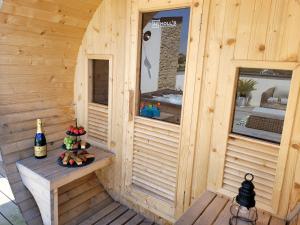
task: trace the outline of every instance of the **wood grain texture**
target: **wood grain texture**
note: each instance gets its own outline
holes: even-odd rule
[[[122,162],[121,162],[123,151],[123,105],[126,104],[123,100],[124,92],[125,62],[126,21],[127,9],[129,5],[127,1],[105,0],[99,7],[96,12],[88,27],[81,46],[78,56],[78,62],[75,77],[75,90],[76,112],[79,122],[89,128],[91,132],[87,140],[98,145],[104,145],[113,150],[116,154],[115,164],[111,167],[96,174],[101,180],[106,190],[117,199],[120,197],[121,189],[120,181],[122,180],[121,176],[122,172]],[[87,90],[90,84],[90,80],[88,70],[88,59],[110,59],[109,98],[109,107],[100,106],[96,104],[90,103],[90,96],[91,90]]]
[[[109,197],[100,183],[94,172],[110,164],[112,160],[113,153],[105,151],[92,147],[89,151],[95,155],[95,159],[92,164],[85,167],[75,168],[68,168],[58,165],[56,161],[61,150],[60,149],[52,151],[50,155],[46,158],[38,160],[33,157],[28,158],[17,162],[17,167],[22,179],[23,184],[24,184],[33,196],[38,206],[33,208],[38,212],[40,211],[44,225],[57,225],[61,223],[60,220],[66,222],[78,216],[82,212],[87,211],[95,205],[103,201]],[[28,213],[23,213],[25,220]],[[93,198],[93,202],[89,201]]]
[[[244,147],[228,144],[230,117],[232,105],[227,102],[234,96],[235,69],[232,60],[241,60],[245,66],[255,62],[257,66],[276,65],[279,70],[285,63],[299,63],[300,46],[299,23],[299,4],[297,0],[256,1],[238,0],[171,0],[132,0],[122,1],[114,0],[58,1],[6,0],[0,14],[0,81],[0,143],[4,167],[19,205],[29,224],[38,224],[40,220],[39,213],[31,195],[22,184],[15,162],[28,157],[32,154],[32,138],[34,134],[36,117],[41,117],[46,123],[46,133],[50,151],[59,148],[66,127],[74,118],[74,112],[81,125],[90,126],[97,141],[101,140],[116,152],[115,164],[106,170],[97,173],[104,186],[115,198],[124,200],[128,195],[137,207],[148,210],[171,221],[175,219],[173,211],[179,217],[206,188],[220,191],[226,180],[226,187],[236,187],[241,176],[237,171],[247,172],[253,169],[257,178],[258,202],[263,202],[264,208],[283,217],[292,209],[299,197],[299,149],[291,147],[300,144],[298,128],[298,114],[297,79],[293,80],[292,102],[289,107],[289,119],[285,125],[284,138],[278,154],[274,154],[258,144],[263,151],[249,148],[249,142],[246,153]],[[139,69],[138,63],[139,35],[139,11],[151,11],[185,7],[192,7],[188,68],[185,85],[183,117],[180,129],[164,124],[158,123],[153,127],[138,123],[134,112],[137,94],[136,76]],[[90,121],[88,121],[87,88],[87,55],[108,55],[112,57],[112,73],[110,93],[111,104],[105,113],[90,108]],[[134,177],[139,190],[130,188]],[[270,199],[274,200],[273,208],[264,206],[270,206]],[[73,100],[76,102],[75,113],[72,106]],[[154,149],[163,149],[162,153]],[[97,8],[94,18],[90,20]],[[87,26],[87,32],[83,35]]]
[[[299,33],[296,23],[299,13],[294,12],[300,8],[299,2],[293,0],[263,1],[236,1],[232,0],[226,1],[211,0],[208,31],[203,74],[204,79],[198,124],[199,139],[196,145],[196,151],[192,191],[192,200],[201,194],[205,188],[222,192],[223,180],[227,183],[225,188],[232,188],[234,184],[239,185],[241,177],[237,179],[235,170],[241,174],[252,171],[256,174],[258,206],[281,217],[286,217],[290,200],[298,201],[299,191],[295,190],[296,185],[293,181],[296,170],[298,153],[290,148],[291,144],[299,143],[299,136],[296,131],[298,110],[298,93],[295,88],[298,84],[298,75],[299,49],[300,40],[298,36],[293,38],[289,35]],[[286,68],[294,71],[287,113],[289,119],[285,121],[283,137],[281,144],[277,149],[277,154],[263,153],[256,150],[268,151],[262,147],[259,141],[252,142],[248,140],[247,146],[254,144],[256,152],[252,150],[245,151],[246,141],[241,149],[234,146],[227,141],[230,134],[236,74],[236,67],[277,68],[275,67]],[[207,179],[203,181],[199,174],[201,170],[208,171]],[[209,154],[209,164],[202,157]],[[229,191],[236,190],[236,186]],[[250,165],[247,160],[254,164]]]
[[[107,106],[89,103],[88,110],[88,124],[87,128],[88,132],[88,138],[104,144],[105,145],[109,144],[108,138],[110,137],[109,132],[109,118],[108,108]]]
[[[207,225],[219,225],[228,224],[229,220],[232,215],[230,212],[230,208],[232,205],[232,200],[227,197],[220,195],[218,195],[208,191],[207,191],[197,199],[191,208],[180,217],[178,221],[176,221],[175,225],[198,225],[202,224]],[[264,211],[259,210],[257,211],[258,217],[256,224],[264,225],[281,224],[285,224],[285,220],[279,219]]]
[[[0,133],[0,146],[3,158],[3,167],[7,175],[16,199],[25,219],[28,224],[41,224],[40,216],[31,195],[22,184],[15,166],[16,161],[32,156],[33,152],[33,139],[36,127],[36,119],[41,118],[45,123],[45,130],[49,151],[59,147],[64,136],[64,131],[74,120],[73,99],[74,74],[77,54],[86,28],[101,0],[75,1],[32,1],[28,0],[22,1],[6,0],[0,11],[1,38],[0,43],[0,69],[1,73],[0,92],[1,118]]]
[[[253,143],[237,136],[231,135],[228,140],[223,179],[223,188],[229,191],[238,190],[240,184],[243,179],[244,175],[247,171],[254,174],[255,178],[254,182],[256,190],[256,199],[259,205],[261,203],[267,205],[271,208],[272,206],[272,200],[273,190],[275,183],[276,165],[277,167],[279,146],[261,143],[259,146],[257,142]]]
[[[235,190],[243,173],[254,170],[257,178],[258,202],[263,202],[261,206],[267,210],[272,211],[270,206],[273,195],[277,205],[287,158],[288,140],[281,146],[279,154],[268,150],[258,143],[261,151],[247,147],[247,151],[239,146],[227,146],[232,105],[226,101],[234,97],[235,68],[231,60],[240,60],[245,67],[255,62],[257,67],[273,65],[278,69],[299,61],[299,39],[296,20],[299,16],[296,12],[299,6],[294,0],[262,1],[231,0],[189,1],[182,0],[170,1],[153,1],[135,0],[121,3],[114,1],[105,1],[88,29],[78,59],[76,85],[77,113],[83,122],[87,123],[86,82],[84,75],[86,71],[86,58],[88,54],[101,55],[112,55],[113,61],[112,91],[111,120],[107,125],[111,125],[110,144],[117,153],[115,169],[99,174],[104,181],[104,186],[121,198],[123,192],[128,196],[134,196],[135,189],[130,187],[134,178],[135,185],[144,188],[143,194],[137,191],[133,203],[157,213],[161,200],[154,201],[151,192],[164,198],[174,198],[171,194],[174,189],[174,177],[176,181],[176,210],[178,216],[191,205],[193,201],[207,188],[218,191],[223,187],[223,180],[228,183],[228,190]],[[156,124],[155,128],[137,123],[135,111],[137,95],[137,76],[139,69],[139,11],[150,11],[184,7],[192,6],[191,24],[195,30],[191,32],[191,46],[195,46],[189,53],[193,59],[190,63],[185,90],[187,91],[179,140],[178,157],[173,151],[176,135],[169,131],[169,125]],[[285,193],[290,194],[293,183],[286,183]],[[289,169],[294,174],[295,163],[292,159]],[[173,177],[175,167],[182,176]],[[283,199],[284,204],[279,207],[287,207],[290,200]],[[107,19],[111,13],[118,16],[113,20]],[[100,129],[98,139],[103,138],[103,129]],[[287,129],[291,128],[293,121],[287,124]],[[286,141],[291,136],[286,133]],[[163,153],[155,149],[164,149]],[[114,176],[114,182],[108,178]],[[295,179],[293,174],[288,179]],[[119,182],[125,178],[124,184]],[[162,166],[161,161],[167,161]],[[168,213],[162,213],[166,218]],[[247,160],[252,162],[244,164]],[[144,201],[148,196],[150,200]],[[237,161],[242,162],[237,166]],[[288,34],[293,34],[293,38]]]
[[[151,192],[156,195],[163,197],[171,201],[175,201],[176,187],[176,177],[178,156],[179,134],[179,126],[171,124],[164,125],[163,123],[154,121],[147,119],[136,117],[135,122],[135,130],[133,148],[132,183]],[[161,147],[156,147],[158,145]]]

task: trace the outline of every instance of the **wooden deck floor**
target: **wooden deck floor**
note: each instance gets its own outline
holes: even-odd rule
[[[158,225],[151,221],[150,221],[141,215],[136,213],[136,212],[121,204],[113,201],[113,202],[108,203],[106,207],[92,215],[86,217],[86,215],[81,215],[78,219],[77,221],[79,225]],[[90,212],[94,210],[89,210]]]
[[[26,225],[20,212],[19,209],[15,203],[14,197],[12,193],[8,182],[7,179],[0,174],[0,225]]]
[[[92,209],[81,215],[77,218],[71,222],[67,223],[69,225],[79,224],[82,225],[157,225],[134,211],[123,205],[119,203],[114,201],[110,198],[111,200],[106,202],[106,205],[102,205],[100,210],[97,205]],[[26,225],[26,224],[16,204],[7,179],[0,174],[0,225]]]

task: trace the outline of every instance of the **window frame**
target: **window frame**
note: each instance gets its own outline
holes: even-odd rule
[[[90,139],[89,135],[86,137],[88,141],[96,146],[107,148],[111,148],[111,119],[113,90],[113,86],[112,82],[113,78],[113,55],[109,54],[86,54],[85,65],[85,78],[84,82],[85,90],[85,97],[83,97],[85,100],[85,123],[88,131],[89,112],[89,108],[90,106],[98,108],[106,108],[103,110],[107,111],[108,116],[107,135],[107,143],[104,145],[103,143]],[[108,105],[106,105],[95,103],[90,100],[92,100],[93,84],[92,85],[93,80],[91,72],[92,70],[90,69],[92,65],[91,60],[95,60],[107,60],[109,61],[109,65],[108,94]]]
[[[288,153],[291,147],[293,127],[294,126],[297,107],[297,102],[300,95],[299,91],[300,87],[300,63],[296,62],[284,62],[262,61],[240,60],[232,60],[231,63],[232,63],[231,72],[234,77],[234,81],[231,87],[231,99],[229,119],[226,123],[227,129],[227,139],[232,135],[240,137],[247,141],[248,140],[254,142],[261,143],[265,143],[270,145],[279,146],[279,152],[278,161],[276,169],[275,182],[272,198],[272,212],[277,214],[279,207],[279,203],[281,195],[281,191],[284,185],[284,175],[285,169],[287,162]],[[292,71],[290,90],[288,98],[288,102],[285,115],[283,129],[280,144],[275,144],[271,142],[257,139],[237,134],[231,133],[231,126],[233,121],[236,93],[237,84],[237,80],[239,76],[239,68],[254,68],[269,69],[288,70]],[[223,181],[224,169],[225,160],[224,160],[223,160],[220,173],[222,174],[222,178],[219,182],[217,186],[219,190],[222,188],[221,183]],[[224,159],[225,157],[226,151],[224,151]]]
[[[87,102],[90,103],[97,105],[104,105],[108,107],[109,108],[111,104],[112,88],[111,82],[112,78],[112,55],[87,55],[87,98],[88,96]],[[107,105],[103,104],[100,104],[92,101],[93,97],[93,81],[92,68],[91,70],[92,64],[92,60],[104,60],[108,61],[109,66],[108,79],[108,103]]]
[[[184,104],[186,80],[187,74],[188,74],[189,56],[190,41],[191,33],[190,34],[191,29],[192,9],[191,5],[186,4],[176,7],[173,6],[165,8],[166,7],[157,8],[150,10],[152,9],[140,9],[138,19],[139,17],[138,26],[138,38],[136,66],[137,73],[136,74],[135,100],[134,107],[132,104],[131,107],[133,112],[133,116],[150,119],[152,120],[156,120],[156,119],[140,116],[139,110],[140,111],[141,89],[141,75],[142,53],[143,31],[142,22],[143,24],[143,14],[154,12],[159,12],[172,10],[189,9],[189,17],[188,32],[189,32],[187,40],[186,64],[184,74],[182,102],[180,112],[180,120],[178,124],[176,123],[169,122],[164,120],[157,120],[164,123],[168,123],[173,124],[180,126],[182,123]]]
[[[254,65],[254,63],[247,64],[251,66],[251,67],[242,66],[238,66],[239,62],[234,60],[234,64],[236,64],[235,71],[236,69],[235,75],[236,73],[235,81],[234,86],[235,84],[234,91],[234,96],[231,110],[232,110],[230,117],[230,126],[229,135],[238,136],[242,138],[247,139],[259,142],[263,142],[272,144],[280,146],[282,140],[283,132],[283,130],[279,142],[277,142],[269,140],[262,138],[257,138],[253,136],[239,133],[233,132],[234,120],[236,109],[237,91],[238,85],[238,81],[240,76],[239,72],[241,68],[258,69],[265,69],[284,70],[289,71],[291,72],[291,76],[289,90],[288,103],[286,106],[286,111],[284,119],[283,126],[284,127],[285,125],[287,110],[291,93],[291,89],[294,72],[295,71],[291,69],[279,68],[281,69],[270,67],[265,66],[263,67],[255,67],[255,64],[257,64],[257,61]],[[283,66],[290,67],[290,65],[281,65]],[[244,65],[244,62],[240,63]]]
[[[228,135],[234,135],[238,136],[255,141],[259,141],[277,145],[281,145],[284,132],[285,129],[284,129],[287,119],[289,113],[288,110],[289,109],[291,104],[292,104],[290,99],[293,97],[292,89],[293,83],[295,79],[296,74],[295,69],[296,71],[298,63],[288,62],[270,62],[264,61],[236,60],[232,60],[232,66],[233,64],[232,70],[235,75],[234,80],[232,96],[231,103],[231,108],[229,124],[228,129]],[[286,113],[284,118],[284,122],[281,140],[280,143],[275,143],[271,141],[259,139],[236,133],[232,132],[232,127],[234,118],[236,95],[239,76],[239,68],[262,69],[287,70],[288,70],[292,72],[291,77],[291,83],[289,91],[288,102],[286,109]]]

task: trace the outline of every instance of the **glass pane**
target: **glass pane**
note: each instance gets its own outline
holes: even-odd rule
[[[142,29],[141,71],[140,88],[140,106],[139,115],[142,116],[179,124],[181,117],[181,111],[183,91],[185,71],[188,37],[190,8],[179,9],[147,13],[143,14]]]
[[[92,60],[92,81],[93,85],[92,98],[92,102],[95,103],[106,105],[108,105],[108,97],[109,77],[109,60],[94,60],[96,59]]]
[[[258,69],[240,68],[239,73],[239,77],[237,86],[236,101],[236,105],[234,113],[234,119],[232,128],[232,132],[234,133],[269,141],[277,143],[280,143],[288,99],[291,81],[292,71],[265,69]]]

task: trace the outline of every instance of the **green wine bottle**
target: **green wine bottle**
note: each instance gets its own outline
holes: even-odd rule
[[[34,154],[37,159],[39,159],[47,157],[47,144],[45,134],[43,132],[42,123],[41,119],[37,119],[37,131],[35,136],[34,147]]]

